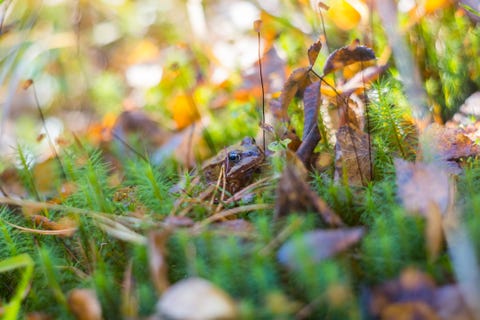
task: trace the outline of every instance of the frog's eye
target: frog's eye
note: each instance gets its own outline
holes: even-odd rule
[[[228,160],[235,162],[238,162],[241,158],[240,154],[236,151],[232,151],[228,153]]]

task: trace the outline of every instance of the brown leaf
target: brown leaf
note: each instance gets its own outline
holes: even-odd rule
[[[68,296],[68,304],[70,309],[75,316],[79,320],[102,320],[102,312],[100,303],[96,295],[95,291],[87,289],[73,289]]]
[[[363,237],[364,231],[363,227],[357,227],[353,228],[349,228],[330,230],[317,230],[305,233],[290,240],[283,244],[279,250],[277,256],[278,260],[282,263],[293,269],[299,268],[298,261],[299,252],[308,252],[308,256],[312,262],[320,262],[339,253],[344,251],[359,241]]]
[[[353,49],[352,46],[346,46],[336,50],[330,54],[325,63],[323,71],[324,75],[328,74],[356,62],[365,62],[376,59],[375,54],[372,49],[365,46],[355,46]]]
[[[344,85],[340,86],[339,91],[342,92],[342,95],[347,97],[354,93],[360,93],[365,90],[369,83],[377,79],[388,67],[386,64],[382,66],[375,66],[369,67],[361,71],[347,81]]]
[[[206,280],[199,278],[188,278],[178,282],[169,288],[162,296],[158,302],[156,307],[158,319],[180,319],[203,320],[223,319],[226,320],[238,318],[237,309],[233,300],[223,291]]]
[[[432,204],[437,206],[441,213],[444,213],[447,208],[449,201],[449,182],[447,174],[435,164],[413,163],[400,159],[395,159],[396,177],[397,185],[398,189],[397,193],[400,200],[406,210],[415,213],[419,213],[427,218],[429,214],[429,209]]]
[[[369,309],[372,316],[377,317],[384,312],[389,305],[402,302],[421,302],[431,307],[433,306],[433,299],[435,291],[435,284],[432,278],[428,275],[414,268],[408,268],[403,270],[399,277],[396,279],[388,281],[372,289],[369,303]]]
[[[322,44],[320,40],[318,40],[310,46],[308,50],[308,55],[310,66],[311,68],[315,63],[317,58],[320,51],[322,47]]]
[[[435,291],[433,304],[435,309],[438,314],[442,319],[457,320],[474,320],[464,300],[464,298],[458,286],[459,285],[448,285],[439,288]]]
[[[23,90],[27,90],[33,83],[33,80],[32,79],[28,79],[24,81],[21,86]]]
[[[320,88],[321,84],[319,81],[312,84],[306,88],[304,96],[304,129],[302,142],[297,151],[297,154],[307,167],[313,151],[320,140],[320,134],[318,126],[318,114],[321,101]]]
[[[331,209],[329,207],[326,202],[319,197],[302,178],[299,170],[291,165],[287,165],[280,179],[276,193],[277,199],[275,203],[275,217],[278,218],[286,216],[291,213],[309,212],[316,211],[329,226],[340,226],[344,225],[339,216]]]
[[[452,164],[462,158],[473,157],[480,154],[480,148],[467,134],[464,129],[458,128],[449,128],[441,126],[437,124],[431,124],[423,133],[421,139],[424,143],[422,145],[422,152],[424,157],[428,159],[431,158],[449,162]]]
[[[290,75],[285,83],[280,96],[281,105],[281,109],[287,111],[290,103],[299,90],[304,90],[309,84],[309,79],[308,74],[310,70],[310,67],[302,67],[294,70]]]
[[[382,309],[381,318],[383,320],[408,320],[412,319],[431,320],[440,320],[439,316],[436,313],[429,305],[423,302],[403,302],[389,305],[383,310]]]
[[[149,267],[152,280],[156,290],[160,293],[164,292],[169,286],[168,273],[168,265],[166,259],[167,251],[166,247],[166,243],[170,235],[170,231],[166,230],[161,231],[153,231],[149,233],[148,240]]]
[[[55,234],[68,237],[73,235],[77,229],[77,222],[72,219],[68,217],[63,217],[57,222],[53,221],[42,215],[35,214],[30,216],[31,219],[36,226],[45,230],[55,230],[59,232]]]
[[[373,162],[370,146],[369,135],[355,128],[348,126],[341,126],[336,134],[337,140],[335,148],[335,180],[340,181],[346,180],[349,185],[356,186],[364,185],[372,179],[373,174],[372,170]]]

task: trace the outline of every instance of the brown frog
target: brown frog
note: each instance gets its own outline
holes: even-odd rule
[[[233,194],[245,187],[250,182],[255,171],[257,170],[264,160],[264,154],[260,147],[256,145],[255,140],[250,137],[245,137],[240,144],[229,147],[221,151],[215,156],[205,162],[201,169],[201,172],[208,183],[216,183],[223,167],[225,171],[225,188],[228,193]]]

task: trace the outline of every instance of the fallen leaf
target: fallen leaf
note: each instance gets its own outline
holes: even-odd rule
[[[324,75],[335,71],[357,62],[364,62],[366,67],[368,66],[366,62],[376,59],[375,54],[373,50],[365,46],[356,46],[353,48],[350,46],[346,46],[336,50],[330,54],[325,63],[323,71]]]
[[[348,97],[354,93],[362,93],[367,88],[369,84],[376,80],[383,72],[387,70],[387,64],[382,66],[372,66],[364,69],[357,73],[352,77],[343,85],[338,88],[342,95]]]
[[[441,319],[458,320],[474,320],[466,304],[460,289],[459,290],[458,285],[454,284],[455,285],[447,285],[436,289],[433,302],[434,308]]]
[[[449,201],[449,180],[445,171],[435,164],[415,163],[409,162],[402,159],[395,159],[394,163],[396,170],[397,194],[402,204],[407,211],[414,213],[418,213],[426,217],[429,217],[429,210],[432,205],[436,205],[443,215],[447,208]]]
[[[308,253],[308,257],[311,261],[316,263],[331,257],[339,253],[344,251],[359,241],[363,236],[365,230],[361,227],[357,227],[353,228],[349,228],[330,230],[317,230],[305,233],[290,240],[283,244],[279,250],[277,256],[278,260],[283,264],[293,269],[298,269],[300,266],[298,261],[299,251],[301,252]]]
[[[157,292],[161,293],[168,289],[170,284],[168,278],[168,265],[166,259],[167,251],[166,247],[166,243],[170,235],[170,231],[166,230],[161,231],[153,231],[149,233],[148,240],[148,244],[149,266],[151,278],[155,287]]]
[[[360,186],[365,185],[368,181],[372,180],[373,174],[373,157],[370,146],[369,135],[355,128],[348,126],[341,126],[336,133],[337,141],[335,147],[335,181],[346,181],[349,185],[356,186]]]
[[[428,160],[432,160],[437,161],[451,169],[458,168],[458,162],[463,158],[474,157],[480,155],[480,146],[475,143],[467,134],[464,129],[458,128],[450,128],[442,126],[438,124],[432,124],[424,130],[420,138],[422,158]],[[453,170],[453,173],[459,173],[460,171]]]
[[[285,83],[280,96],[281,108],[285,113],[290,103],[299,90],[303,93],[303,90],[310,84],[310,80],[308,76],[309,70],[310,72],[310,67],[302,67],[294,70],[290,75]]]
[[[317,212],[325,222],[328,225],[337,227],[344,225],[340,217],[328,206],[326,202],[319,197],[302,178],[300,171],[291,165],[287,165],[279,181],[276,193],[275,212],[275,217],[280,218],[286,216],[291,213],[310,212]]]
[[[223,319],[237,319],[238,315],[236,306],[232,299],[222,290],[212,284],[208,281],[200,278],[187,278],[187,279],[177,282],[166,291],[158,302],[156,308],[158,317],[172,319],[206,320]]]
[[[412,319],[433,320],[440,320],[440,319],[433,309],[427,304],[423,302],[403,302],[401,303],[396,303],[388,305],[383,311],[382,309],[381,318],[383,320],[408,320]]]
[[[131,110],[122,112],[115,121],[115,123],[111,129],[111,133],[118,142],[121,147],[128,151],[128,147],[124,144],[129,142],[129,137],[134,137],[138,139],[145,148],[147,150],[151,151],[163,144],[171,137],[171,134],[161,128],[159,124],[155,121],[147,114],[140,110]]]
[[[35,225],[39,228],[46,230],[55,230],[59,232],[55,234],[68,237],[73,235],[77,229],[77,222],[69,217],[63,217],[56,222],[51,220],[44,216],[36,214],[30,216],[30,218]]]
[[[70,309],[75,316],[79,320],[102,320],[102,312],[100,303],[96,295],[95,291],[87,289],[73,289],[68,295],[68,305]]]
[[[320,51],[322,47],[322,44],[320,40],[318,40],[312,44],[309,48],[308,51],[308,55],[310,66],[312,68],[315,63],[317,58]]]
[[[435,284],[432,278],[428,275],[414,268],[405,268],[397,279],[391,280],[373,288],[368,303],[371,316],[377,317],[383,313],[389,305],[408,302],[419,302],[424,303],[431,308],[433,306],[435,289]]]
[[[304,128],[302,141],[296,153],[307,167],[313,152],[321,137],[318,126],[318,114],[321,101],[320,89],[321,83],[317,81],[308,86],[305,90],[304,99]]]

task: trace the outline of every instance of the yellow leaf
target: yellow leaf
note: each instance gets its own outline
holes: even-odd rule
[[[361,16],[359,12],[345,0],[336,0],[331,2],[330,7],[327,13],[328,17],[334,22],[337,27],[343,30],[350,30],[356,27],[359,23],[361,19]]]
[[[199,114],[195,104],[192,97],[188,97],[187,95],[183,94],[179,94],[174,98],[170,104],[170,109],[173,115],[173,119],[176,123],[178,130],[186,127],[195,121],[199,118]]]

